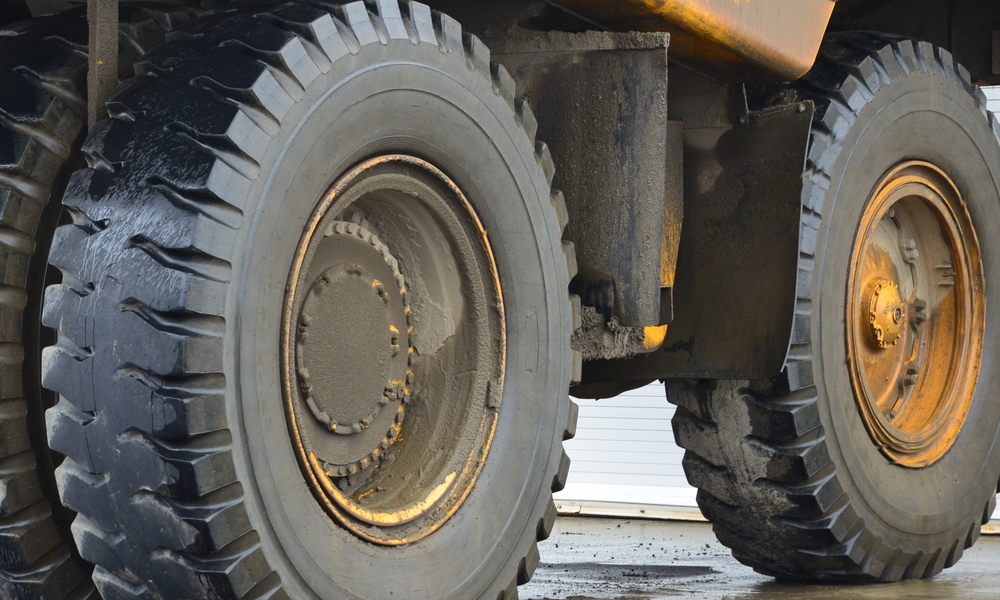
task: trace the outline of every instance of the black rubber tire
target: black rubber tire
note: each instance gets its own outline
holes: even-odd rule
[[[676,441],[687,450],[683,463],[689,482],[698,488],[698,502],[721,542],[730,547],[737,559],[760,572],[781,578],[855,581],[927,578],[954,564],[975,541],[994,508],[1000,465],[1000,404],[995,402],[1000,365],[1000,303],[988,302],[981,370],[969,415],[954,447],[937,462],[920,470],[894,466],[872,442],[860,418],[847,371],[844,313],[850,249],[863,205],[883,174],[903,160],[927,160],[943,168],[955,181],[967,204],[981,244],[987,290],[1000,288],[1000,127],[985,107],[985,96],[946,51],[902,38],[871,34],[838,34],[825,42],[815,68],[800,82],[758,90],[751,97],[761,102],[814,101],[816,110],[804,180],[796,317],[790,353],[783,375],[772,381],[668,381],[668,399],[679,406],[673,421]]]
[[[41,300],[46,279],[48,249],[61,212],[59,201],[72,171],[84,164],[80,149],[86,124],[87,22],[83,7],[63,13],[12,24],[0,29],[0,259],[3,268],[0,275],[0,449],[0,598],[83,598],[95,595],[89,577],[91,568],[75,551],[69,529],[72,514],[59,505],[52,454],[45,440],[44,410],[55,403],[53,395],[41,389],[39,348],[55,339],[40,329]],[[120,72],[130,74],[134,60],[163,41],[164,33],[186,14],[182,9],[149,6],[144,8],[122,6]]]
[[[572,433],[577,412],[566,394],[575,359],[569,344],[575,314],[566,290],[574,265],[572,246],[560,243],[566,214],[561,195],[549,192],[554,169],[546,145],[534,142],[535,121],[527,105],[514,99],[514,82],[477,38],[463,34],[457,22],[414,1],[382,0],[341,5],[251,2],[195,21],[183,37],[148,55],[138,76],[112,96],[112,119],[99,124],[86,143],[91,166],[74,174],[64,201],[78,219],[58,230],[49,261],[64,273],[64,283],[47,290],[43,321],[59,331],[59,344],[45,349],[45,384],[62,398],[47,414],[50,445],[68,457],[58,470],[61,498],[78,513],[72,527],[82,557],[95,563],[94,580],[106,600],[122,598],[516,598],[516,586],[527,581],[539,560],[536,541],[548,535],[556,514],[551,494],[565,483],[569,462],[560,443]],[[299,233],[318,199],[339,175],[368,155],[407,152],[437,164],[464,189],[490,234],[506,304],[508,351],[505,385],[496,436],[479,480],[456,514],[426,538],[398,547],[368,545],[337,526],[312,497],[294,457],[280,401],[278,351],[281,302]]]

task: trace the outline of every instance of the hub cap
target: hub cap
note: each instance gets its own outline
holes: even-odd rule
[[[941,170],[926,162],[913,161],[901,164],[884,177],[867,202],[855,240],[848,282],[847,332],[849,369],[857,406],[872,439],[889,459],[903,467],[920,468],[936,462],[951,448],[965,420],[975,390],[984,331],[983,271],[978,241],[963,199],[955,185]]]
[[[503,304],[495,264],[486,233],[467,198],[447,176],[425,160],[392,154],[364,162],[334,184],[308,220],[290,271],[282,330],[282,376],[289,431],[306,480],[319,502],[344,527],[365,540],[386,545],[406,544],[428,535],[453,515],[472,488],[492,442],[502,392],[505,343]]]

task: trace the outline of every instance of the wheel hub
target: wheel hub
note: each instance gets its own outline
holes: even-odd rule
[[[296,335],[296,366],[299,391],[314,419],[335,436],[351,436],[347,439],[318,436],[311,439],[311,449],[328,475],[335,478],[353,475],[378,459],[397,438],[409,398],[407,379],[413,376],[408,369],[409,345],[408,304],[404,277],[399,271],[397,261],[377,236],[358,224],[336,220],[324,234],[323,249],[331,257],[336,257],[336,264],[326,267],[331,260],[313,260],[308,278],[313,280],[301,307]]]
[[[348,172],[332,186],[309,219],[290,269],[282,327],[282,377],[289,434],[308,486],[321,505],[344,529],[368,541],[385,545],[406,544],[425,537],[443,525],[457,511],[475,483],[493,440],[502,393],[506,346],[503,305],[498,276],[488,238],[467,198],[447,176],[425,161],[410,156],[390,155],[368,160]]]
[[[871,339],[878,348],[884,349],[897,343],[904,333],[906,325],[906,306],[900,295],[898,286],[894,281],[879,280],[875,285],[871,293],[869,301],[869,318]]]
[[[888,172],[867,201],[854,244],[848,284],[847,332],[849,368],[856,404],[871,438],[891,461],[905,467],[920,468],[939,460],[952,446],[964,423],[975,387],[984,332],[983,270],[978,241],[964,202],[954,183],[938,168],[926,162],[909,161]]]

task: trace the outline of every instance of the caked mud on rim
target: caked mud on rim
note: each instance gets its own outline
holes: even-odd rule
[[[453,515],[473,488],[494,437],[502,391],[506,352],[504,311],[499,278],[487,235],[472,205],[456,184],[432,164],[408,155],[383,155],[356,166],[334,183],[309,218],[292,263],[283,310],[280,357],[285,411],[294,449],[311,492],[331,516],[355,535],[376,544],[397,545],[413,542],[438,529]]]
[[[984,275],[978,239],[963,198],[953,181],[940,169],[927,162],[909,160],[889,171],[874,189],[865,206],[853,247],[847,293],[847,353],[852,386],[862,419],[872,439],[889,460],[904,467],[919,468],[935,463],[952,447],[967,417],[979,374],[985,323]]]

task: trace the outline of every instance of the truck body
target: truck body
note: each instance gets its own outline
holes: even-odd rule
[[[0,0],[0,248],[7,270],[0,289],[0,464],[0,596],[52,598],[514,598],[540,560],[536,541],[548,535],[570,463],[560,444],[575,431],[576,398],[607,398],[660,379],[678,408],[672,427],[703,511],[737,559],[778,578],[853,582],[931,577],[958,560],[992,513],[1000,470],[997,330],[1000,325],[1000,129],[978,86],[1000,83],[1000,6],[993,0],[603,0],[125,1]]]

